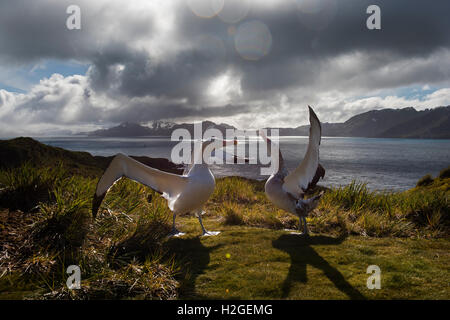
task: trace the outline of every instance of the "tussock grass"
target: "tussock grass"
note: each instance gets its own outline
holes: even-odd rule
[[[416,185],[416,187],[431,185],[432,184],[434,180],[430,174],[428,174],[426,175],[420,179],[419,180]]]
[[[257,202],[263,200],[264,182],[251,180],[245,178],[233,176],[233,177],[222,178],[216,180],[216,185],[215,190],[211,198],[211,202],[220,203],[224,201],[232,201],[237,203],[241,203],[245,204]]]
[[[93,221],[91,217],[91,203],[97,181],[88,177],[66,174],[62,167],[52,168],[37,168],[27,164],[17,169],[0,172],[4,188],[2,192],[3,202],[0,206],[10,208],[2,213],[0,224],[7,223],[9,228],[6,233],[1,233],[2,246],[0,250],[0,291],[34,292],[40,297],[52,299],[130,298],[163,299],[174,298],[177,294],[177,283],[175,276],[179,267],[168,254],[162,251],[162,243],[169,230],[167,204],[149,189],[129,180],[121,179],[111,190],[106,197],[97,220]],[[69,291],[66,286],[67,275],[66,268],[73,264],[80,266],[82,273],[82,291]],[[17,211],[17,204],[28,202],[22,209],[33,208],[34,212]],[[35,197],[29,194],[37,190],[47,196]],[[10,236],[11,232],[17,236]]]
[[[38,242],[42,246],[58,250],[69,250],[78,248],[82,245],[89,228],[88,225],[90,218],[91,195],[93,194],[95,186],[92,180],[77,176],[73,176],[60,180],[50,193],[51,197],[53,201],[49,203],[40,203],[40,210],[37,215],[38,220],[33,226],[31,235],[34,242]]]
[[[448,235],[449,219],[449,194],[448,189],[442,189],[440,183],[425,184],[428,188],[419,187],[401,193],[386,193],[369,191],[365,184],[354,182],[344,187],[331,189],[322,199],[317,211],[313,216],[312,221],[322,224],[320,230],[325,231],[323,223],[329,220],[334,221],[338,219],[347,226],[350,233],[373,236],[399,236],[403,237],[414,236],[436,237]]]
[[[83,282],[80,290],[69,290],[66,286],[58,287],[47,293],[29,297],[45,300],[64,299],[78,300],[107,299],[173,299],[177,297],[178,283],[175,279],[177,267],[174,262],[162,261],[162,255],[154,255],[142,263],[131,262],[116,270],[104,269],[99,273]]]
[[[439,178],[442,179],[450,178],[450,165],[449,167],[440,171]]]
[[[96,220],[91,219],[90,207],[97,180],[87,175],[69,175],[62,165],[50,168],[39,168],[26,164],[19,168],[0,171],[0,208],[0,238],[0,292],[9,292],[12,296],[51,299],[120,299],[124,298],[169,299],[177,297],[181,285],[187,281],[189,290],[196,286],[194,282],[184,279],[184,266],[174,255],[166,237],[169,231],[171,214],[165,200],[148,188],[124,178],[114,185],[104,200]],[[355,182],[343,187],[327,189],[318,207],[307,219],[310,229],[314,233],[362,235],[368,237],[449,238],[449,187],[448,168],[430,183],[424,184],[405,192],[394,193],[372,192],[363,184]],[[226,230],[233,230],[229,240],[237,241],[239,234],[250,227],[266,228],[261,234],[266,235],[269,229],[271,238],[280,229],[297,227],[298,217],[274,207],[264,195],[264,182],[235,177],[217,179],[215,192],[205,208],[209,216],[216,217],[204,223],[218,223]],[[73,264],[80,266],[82,273],[82,291],[68,291],[65,284],[67,279],[66,268]],[[204,255],[209,251],[198,241],[184,241],[180,239],[175,243],[197,250]],[[281,292],[266,290],[250,293],[252,297],[280,296]],[[359,254],[369,257],[376,256],[377,250],[373,248],[359,248]],[[393,289],[403,281],[394,272],[388,283]],[[256,242],[268,240],[263,236],[258,239],[257,231],[249,231]],[[310,254],[313,262],[321,263],[311,250],[306,247],[305,254]],[[271,252],[255,252],[254,260]],[[192,264],[209,262],[207,257],[201,256],[201,262],[192,260]],[[190,216],[180,218],[179,222],[196,220]],[[233,245],[232,253],[238,255],[240,249]],[[278,246],[287,239],[273,242]],[[273,261],[275,269],[280,257]]]
[[[337,206],[345,210],[350,210],[356,212],[364,210],[376,211],[391,212],[392,208],[392,198],[390,194],[386,193],[378,193],[369,191],[366,184],[354,181],[349,185],[344,187],[334,188],[328,191],[320,201],[324,204],[329,204],[333,206]]]
[[[408,191],[395,193],[370,191],[365,184],[354,181],[349,185],[337,188],[327,189],[318,207],[307,219],[312,232],[324,232],[334,234],[339,234],[343,232],[358,235],[378,237],[390,236],[399,237],[441,237],[449,234],[449,179],[435,178],[431,184],[424,184]],[[213,201],[221,201],[219,205],[210,204],[210,210],[222,217],[224,225],[244,225],[269,228],[273,229],[294,228],[298,225],[298,218],[274,207],[266,198],[264,194],[264,182],[254,181],[236,177],[218,179]],[[311,193],[316,194],[321,187]],[[233,197],[237,197],[239,201],[234,201]]]
[[[15,169],[8,169],[0,171],[0,206],[16,210],[29,211],[35,208],[41,202],[47,202],[51,200],[51,190],[62,180],[66,173],[61,164],[54,167],[37,168],[28,162]]]
[[[228,177],[216,179],[216,188],[213,195],[207,205],[207,210],[210,214],[217,215],[223,218],[223,223],[227,225],[244,225],[256,227],[262,227],[274,229],[294,228],[297,223],[298,218],[294,216],[276,208],[269,202],[264,193],[264,181],[257,181],[239,177]]]

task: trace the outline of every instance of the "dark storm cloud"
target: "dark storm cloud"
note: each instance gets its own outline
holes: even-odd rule
[[[450,46],[450,36],[448,32],[450,25],[450,20],[441,13],[450,11],[450,2],[441,0],[432,3],[419,0],[374,1],[368,0],[321,0],[326,4],[335,8],[322,29],[314,29],[314,19],[321,19],[320,14],[307,14],[295,9],[295,1],[288,1],[276,11],[254,8],[252,17],[263,20],[269,27],[274,39],[274,45],[270,59],[276,60],[283,57],[295,55],[300,56],[318,57],[322,58],[354,50],[376,51],[383,50],[388,50],[397,55],[405,56],[426,55],[438,48]],[[368,30],[366,26],[366,20],[369,15],[366,12],[367,6],[377,4],[381,9],[382,30]]]
[[[244,74],[243,84],[246,88],[258,91],[274,88],[278,89],[292,85],[310,85],[316,80],[314,76],[329,59],[341,54],[356,52],[363,52],[369,55],[374,55],[374,60],[366,60],[365,70],[355,70],[355,72],[362,72],[382,67],[389,63],[412,58],[427,56],[440,49],[450,47],[450,20],[441,12],[450,12],[450,1],[438,1],[431,3],[424,1],[377,1],[351,0],[340,1],[328,0],[325,2],[336,5],[335,13],[323,29],[317,30],[308,27],[313,21],[314,15],[302,14],[295,9],[295,2],[288,1],[276,11],[254,9],[251,18],[260,19],[267,24],[272,34],[273,42],[271,53],[256,65],[238,61],[240,67]],[[368,30],[366,26],[366,8],[372,4],[377,4],[381,8],[382,30]],[[402,85],[401,81],[393,85]],[[379,84],[368,83],[369,86]]]
[[[96,56],[93,61],[93,65],[88,74],[94,89],[110,91],[115,94],[120,94],[132,97],[142,97],[150,94],[157,97],[188,98],[190,102],[196,103],[198,95],[203,94],[212,78],[226,69],[226,65],[217,57],[198,50],[193,50],[182,52],[170,60],[159,63],[154,62],[145,51],[128,50],[127,48],[109,50],[103,54]],[[119,70],[115,67],[119,65],[123,67]],[[115,83],[114,89],[109,85]]]
[[[91,45],[94,41],[88,31],[82,31],[70,32],[66,27],[66,9],[73,1],[33,1],[19,0],[15,1],[3,0],[0,4],[0,59],[9,63],[27,63],[49,58],[64,59],[78,59],[84,61],[88,61],[90,55]]]
[[[318,96],[333,90],[346,93],[351,97],[372,90],[446,82],[450,80],[448,54],[450,47],[450,19],[446,16],[450,9],[450,1],[395,0],[324,0],[315,2],[323,5],[316,15],[300,11],[298,5],[312,0],[287,0],[269,4],[265,1],[250,1],[250,11],[243,22],[259,20],[269,28],[273,40],[269,53],[257,61],[244,60],[235,50],[235,31],[240,24],[232,26],[216,18],[207,19],[196,17],[183,0],[167,9],[154,4],[149,12],[139,8],[139,2],[68,0],[11,1],[0,0],[0,66],[17,65],[37,62],[47,59],[75,60],[91,64],[85,80],[74,78],[66,81],[56,78],[49,84],[26,97],[19,99],[17,110],[30,110],[36,121],[50,122],[54,121],[95,122],[100,120],[117,122],[189,117],[221,117],[234,116],[251,117],[252,113],[259,113],[284,110],[279,105],[282,98],[289,106],[304,102],[298,100],[319,101]],[[236,99],[218,106],[208,95],[209,88],[216,78],[230,71],[241,91]],[[82,30],[70,31],[66,29],[66,8],[74,3],[82,8]],[[381,9],[381,30],[366,29],[367,6],[377,4]],[[72,103],[78,107],[71,117],[54,115]],[[329,110],[329,114],[352,113],[337,106]],[[116,109],[107,107],[113,103],[117,105]],[[74,93],[81,95],[74,100]]]
[[[104,3],[100,1],[96,3],[83,0],[38,0],[34,1],[24,0],[0,0],[0,59],[15,63],[26,63],[48,58],[67,59],[75,59],[85,62],[91,62],[95,55],[104,50],[103,45],[108,46],[117,39],[125,43],[130,34],[135,38],[148,37],[152,32],[152,20],[145,15],[128,17],[126,7],[117,5],[114,1]],[[67,8],[72,5],[78,5],[81,9],[82,26],[81,30],[67,30],[66,21],[69,16],[66,12]],[[133,23],[122,23],[126,19]],[[111,34],[110,29],[115,33]]]
[[[159,104],[151,105],[147,103],[136,103],[130,108],[123,108],[125,109],[115,111],[107,120],[112,122],[135,121],[139,118],[139,121],[144,122],[155,120],[177,118],[191,118],[195,117],[206,118],[216,116],[233,116],[251,111],[251,108],[247,105],[227,105],[216,107],[201,107],[193,108],[184,104],[173,104],[163,105]]]
[[[241,59],[234,50],[233,37],[227,34],[228,25],[217,18],[205,19],[196,17],[182,0],[175,9],[177,27],[181,39],[192,41],[201,34],[213,34],[225,43],[226,57],[219,61],[196,49],[179,53],[174,60],[161,63],[153,63],[145,50],[137,51],[128,47],[126,37],[148,37],[152,35],[151,20],[134,16],[127,19],[126,12],[113,12],[116,6],[104,4],[90,9],[87,2],[81,1],[5,1],[0,2],[0,55],[10,60],[22,61],[46,58],[77,59],[93,63],[94,67],[91,74],[94,87],[98,89],[108,89],[108,79],[120,81],[119,92],[130,96],[151,94],[166,95],[170,92],[177,96],[196,95],[210,78],[222,71],[227,63],[243,72],[243,87],[249,90],[279,89],[293,84],[300,85],[313,81],[314,68],[329,57],[352,51],[388,51],[390,61],[429,54],[440,48],[450,48],[450,20],[443,13],[450,12],[450,1],[435,1],[431,3],[419,0],[376,1],[366,0],[322,0],[324,7],[332,8],[326,24],[322,24],[322,30],[316,28],[323,15],[302,13],[295,5],[303,1],[284,1],[270,8],[253,3],[246,20],[259,19],[269,27],[273,40],[270,54],[259,62],[249,62]],[[65,28],[66,15],[65,10],[69,4],[80,4],[84,20],[82,30],[72,32]],[[378,4],[382,10],[382,30],[369,31],[365,25],[367,16],[366,9],[371,4]],[[115,19],[124,22],[120,27],[121,33],[113,36],[105,32]],[[111,73],[111,67],[118,63],[125,64],[125,69],[117,80]],[[106,44],[99,47],[98,43],[102,35],[107,35]],[[376,67],[386,62],[382,60],[378,63],[372,62]],[[116,18],[112,13],[122,15]]]
[[[269,54],[259,61],[245,61],[235,52],[233,37],[227,34],[228,25],[217,19],[199,19],[188,10],[179,10],[177,20],[182,38],[191,38],[201,33],[210,32],[219,37],[227,45],[227,62],[242,73],[242,86],[245,93],[252,97],[260,95],[271,94],[269,90],[281,90],[286,88],[300,86],[311,87],[319,80],[317,76],[331,59],[337,55],[355,52],[362,52],[374,56],[374,60],[367,60],[365,65],[354,73],[374,70],[393,62],[428,56],[441,48],[450,48],[450,20],[441,13],[450,11],[450,1],[436,1],[432,4],[418,0],[381,1],[349,0],[341,1],[323,0],[324,5],[332,8],[326,22],[321,25],[316,21],[324,17],[319,14],[307,14],[297,10],[296,4],[303,1],[285,1],[274,7],[252,6],[246,20],[261,20],[267,25],[272,35],[273,43]],[[387,78],[373,83],[369,80],[360,82],[365,87],[385,87],[407,85],[422,78],[416,76],[421,73],[426,81],[441,81],[449,76],[434,69],[417,71],[411,70],[408,79]],[[381,7],[382,30],[368,30],[366,26],[366,8],[374,3]],[[196,72],[202,72],[201,66]]]

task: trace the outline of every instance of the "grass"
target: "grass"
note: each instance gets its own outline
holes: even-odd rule
[[[41,143],[31,138],[21,137],[9,140],[0,140],[0,168],[17,168],[28,162],[38,167],[53,167],[58,166],[62,161],[65,165],[69,173],[94,177],[102,172],[106,167],[110,160],[109,158],[94,156],[86,152],[78,152],[70,151],[60,148],[49,146]]]
[[[434,180],[430,174],[428,174],[423,177],[417,182],[416,187],[418,187],[430,185],[432,184]]]
[[[213,213],[220,216],[224,219],[224,223],[230,225],[245,225],[259,227],[265,227],[275,229],[292,228],[296,225],[298,218],[279,209],[274,207],[267,199],[264,193],[264,182],[251,180],[239,177],[229,177],[216,180],[216,188],[210,200],[207,204],[207,213]]]
[[[450,288],[447,282],[450,272],[450,239],[404,239],[391,237],[377,238],[354,236],[332,236],[321,234],[313,234],[308,240],[281,230],[277,230],[244,226],[231,226],[223,225],[220,220],[208,220],[206,225],[207,229],[223,231],[218,237],[198,238],[199,231],[198,222],[195,218],[182,217],[179,222],[181,227],[188,235],[182,238],[169,240],[166,244],[167,249],[176,253],[176,258],[182,261],[190,276],[181,283],[180,298],[191,299],[381,299],[448,299],[450,295]],[[375,264],[381,268],[381,290],[367,290],[366,282],[369,275],[365,273],[368,266]]]
[[[308,222],[312,231],[336,234],[343,232],[354,235],[378,237],[392,236],[397,237],[441,237],[449,234],[450,220],[449,198],[450,192],[450,178],[437,177],[432,183],[399,193],[370,191],[365,184],[355,182],[343,187],[327,189],[318,207],[308,218]],[[208,204],[208,212],[214,212],[223,218],[223,223],[227,225],[244,225],[274,229],[295,228],[298,224],[298,218],[274,207],[267,199],[264,194],[264,182],[254,181],[236,177],[231,177],[217,180],[216,190]],[[324,188],[318,188],[311,193],[317,193]]]
[[[450,167],[449,167],[447,168],[446,168],[440,171],[439,178],[440,179],[450,178]]]
[[[129,180],[122,180],[113,187],[101,208],[101,215],[95,222],[91,218],[90,207],[97,179],[69,174],[60,167],[54,169],[36,168],[26,164],[17,169],[4,171],[3,175],[9,179],[2,180],[7,183],[4,191],[8,196],[5,201],[14,198],[20,203],[29,198],[28,190],[45,190],[48,195],[40,200],[32,212],[19,210],[14,206],[2,210],[0,225],[7,227],[0,235],[0,297],[7,298],[81,299],[104,298],[116,299],[123,298],[168,299],[176,296],[178,282],[174,278],[178,271],[178,265],[171,256],[162,251],[162,241],[169,229],[168,218],[168,210],[164,203],[149,189]],[[66,288],[67,267],[74,264],[81,267],[83,278],[83,289],[79,291],[71,291]],[[156,199],[150,203],[147,201],[150,195]]]
[[[90,216],[90,206],[97,178],[67,170],[67,164],[49,167],[37,167],[27,163],[17,168],[0,170],[0,229],[0,299],[15,298],[38,299],[150,299],[197,298],[282,299],[392,299],[446,299],[450,298],[450,289],[444,279],[449,279],[449,187],[448,168],[430,182],[401,193],[371,192],[365,185],[356,182],[339,188],[327,189],[318,207],[307,219],[312,236],[305,240],[282,229],[296,229],[298,218],[273,206],[264,196],[264,182],[235,177],[217,179],[215,192],[207,204],[204,222],[207,229],[223,231],[219,236],[201,238],[198,220],[190,214],[177,218],[178,228],[188,234],[181,238],[168,239],[171,215],[165,200],[148,188],[126,179],[115,184],[106,197],[95,221]],[[367,279],[366,268],[372,264],[380,266],[382,273],[382,290],[368,290],[365,284]],[[82,290],[66,289],[66,268],[73,264],[80,266],[82,273]],[[320,187],[310,195],[320,192]]]
[[[8,169],[0,171],[0,188],[2,188],[2,192],[0,195],[0,205],[14,210],[30,211],[34,209],[39,203],[51,200],[52,192],[52,188],[62,181],[65,174],[64,170],[60,164],[55,167],[42,167],[36,168],[29,162],[27,162],[20,167],[15,169]]]
[[[330,190],[323,198],[318,209],[311,217],[312,223],[317,225],[322,231],[328,230],[327,226],[333,227],[337,222],[344,224],[350,233],[377,237],[386,236],[413,237],[438,237],[448,235],[450,218],[448,178],[442,180],[437,178],[430,184],[399,193],[388,193],[370,192],[364,184],[353,182],[347,186]]]

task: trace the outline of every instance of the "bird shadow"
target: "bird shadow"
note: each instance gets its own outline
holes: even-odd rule
[[[285,234],[272,242],[273,247],[288,253],[291,259],[291,263],[288,274],[281,287],[282,293],[282,298],[287,298],[294,283],[297,282],[306,283],[308,279],[306,267],[310,265],[323,271],[327,277],[337,288],[351,299],[366,299],[357,289],[353,287],[346,281],[344,277],[337,269],[333,267],[310,246],[315,245],[336,245],[342,243],[346,237],[342,236],[335,238],[324,236],[299,237],[298,235],[289,234]]]
[[[197,277],[204,273],[205,269],[208,267],[210,260],[210,253],[223,245],[220,244],[209,247],[204,246],[201,241],[197,236],[196,238],[172,238],[165,242],[164,246],[168,253],[174,256],[179,263],[181,270],[178,276],[180,283],[179,294],[181,299],[207,299],[207,297],[198,294],[195,289],[196,281]]]

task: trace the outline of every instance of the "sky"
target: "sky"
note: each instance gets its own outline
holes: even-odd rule
[[[417,0],[132,0],[125,1],[110,0],[0,0],[0,137],[62,135],[108,127],[126,121],[144,123],[157,120],[181,122],[211,121],[230,124],[243,129],[254,129],[264,127],[295,127],[308,123],[308,105],[312,106],[322,122],[342,122],[356,114],[374,109],[413,107],[419,110],[450,105],[450,2],[446,0],[427,1]],[[368,30],[366,22],[370,15],[366,11],[370,5],[378,5],[381,13],[381,29]],[[66,21],[72,17],[66,10],[71,4],[80,7],[80,29],[69,29]]]

